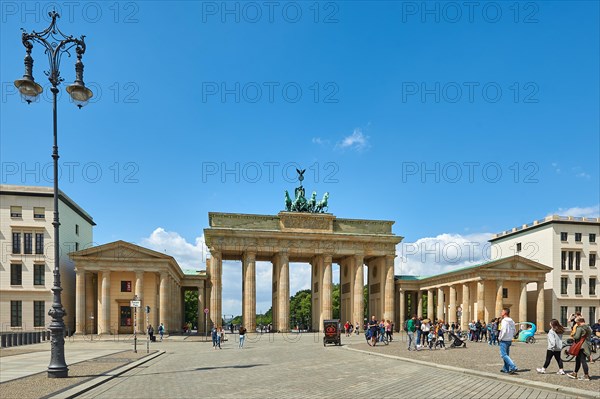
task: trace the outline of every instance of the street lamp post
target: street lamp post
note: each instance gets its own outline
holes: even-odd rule
[[[52,86],[50,90],[53,94],[53,172],[54,186],[53,193],[54,215],[53,219],[54,235],[54,267],[53,274],[54,278],[52,290],[53,296],[53,304],[48,313],[51,317],[51,323],[49,327],[51,334],[51,357],[47,372],[49,378],[68,378],[68,368],[66,364],[64,352],[64,333],[65,329],[64,318],[66,314],[61,302],[60,257],[58,194],[58,164],[57,123],[57,101],[58,87],[64,79],[60,75],[59,67],[61,58],[64,53],[71,55],[70,51],[74,46],[77,56],[77,60],[75,64],[76,74],[75,82],[67,87],[66,90],[79,108],[85,105],[94,94],[83,83],[83,71],[84,67],[81,59],[87,48],[84,41],[85,35],[78,38],[64,35],[56,25],[59,14],[54,11],[48,13],[52,20],[48,28],[41,32],[26,33],[23,29],[22,42],[26,49],[26,55],[24,60],[25,68],[25,76],[13,82],[27,103],[31,103],[44,89],[33,80],[33,59],[31,55],[34,42],[42,45],[48,58],[49,64],[49,70],[45,72]]]

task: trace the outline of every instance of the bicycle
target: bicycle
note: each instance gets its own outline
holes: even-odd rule
[[[568,339],[565,341],[563,341],[563,348],[561,349],[561,353],[560,357],[564,362],[568,362],[572,361],[575,357],[569,353],[570,348],[574,341],[573,339]],[[600,341],[594,339],[591,343],[591,358],[592,362],[600,360]]]
[[[380,342],[384,344],[385,345],[389,345],[389,339],[386,334],[376,333],[376,343]],[[365,336],[367,343],[369,346],[373,346],[371,343],[372,335],[370,329],[366,331],[365,332]]]

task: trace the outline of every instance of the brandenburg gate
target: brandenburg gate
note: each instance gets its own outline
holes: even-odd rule
[[[222,314],[222,264],[224,260],[241,261],[242,273],[242,311],[243,323],[249,331],[256,331],[256,261],[272,262],[272,294],[273,326],[276,331],[286,332],[290,330],[289,319],[290,281],[290,262],[303,262],[311,264],[312,316],[312,329],[317,332],[323,328],[323,320],[332,318],[332,263],[340,265],[340,317],[353,323],[362,322],[364,313],[363,291],[364,281],[364,266],[368,266],[368,314],[394,321],[394,259],[396,255],[396,246],[403,238],[392,233],[393,221],[341,219],[327,212],[327,192],[322,201],[316,202],[316,192],[307,200],[304,195],[304,189],[301,184],[296,190],[296,196],[293,202],[286,191],[286,210],[274,215],[262,215],[219,213],[209,213],[209,227],[204,230],[206,243],[212,257],[207,260],[207,275],[209,282],[206,301],[209,305],[209,318],[214,325],[220,325]],[[302,171],[298,171],[302,183]]]

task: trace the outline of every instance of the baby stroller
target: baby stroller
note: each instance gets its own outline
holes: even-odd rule
[[[451,331],[448,331],[449,335],[452,339],[452,342],[450,346],[452,348],[464,346],[466,349],[466,341],[462,339],[455,334]]]

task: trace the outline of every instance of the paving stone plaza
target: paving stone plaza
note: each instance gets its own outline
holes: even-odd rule
[[[26,379],[0,384],[0,395],[4,398],[28,397],[143,398],[151,397],[172,398],[210,397],[229,398],[311,397],[446,398],[452,397],[473,398],[552,398],[599,397],[600,380],[596,377],[590,382],[568,380],[565,376],[548,375],[543,379],[534,379],[535,370],[527,369],[515,376],[505,376],[491,370],[501,362],[496,347],[490,348],[484,344],[472,344],[466,349],[439,351],[407,352],[401,335],[388,346],[372,348],[366,345],[363,335],[342,338],[343,346],[322,346],[322,334],[249,334],[243,349],[239,349],[237,336],[228,334],[221,350],[213,349],[210,342],[204,342],[204,337],[190,336],[173,336],[160,343],[152,344],[150,349],[164,352],[155,352],[150,360],[135,367],[125,367],[125,372],[112,378],[105,378],[99,386],[92,388],[99,380],[90,370],[87,381],[57,393],[38,395],[44,383],[28,384]],[[132,353],[130,340],[106,340],[90,342],[82,339],[67,343],[67,357],[71,368],[101,360],[108,353]],[[525,365],[525,359],[538,357],[542,362],[545,345],[539,342],[533,345],[522,344],[514,348],[515,362]],[[35,352],[2,356],[3,375],[8,368],[26,369],[28,360],[35,363]],[[48,347],[38,345],[30,346],[29,351],[38,351],[38,357],[47,359]],[[464,359],[493,367],[465,367]],[[21,371],[21,376],[40,371],[46,366],[42,361],[42,369]],[[598,376],[599,364],[593,364],[591,376]],[[138,352],[146,353],[142,340]],[[565,365],[566,371],[573,367],[572,362]],[[90,361],[76,364],[70,363],[86,359]]]

